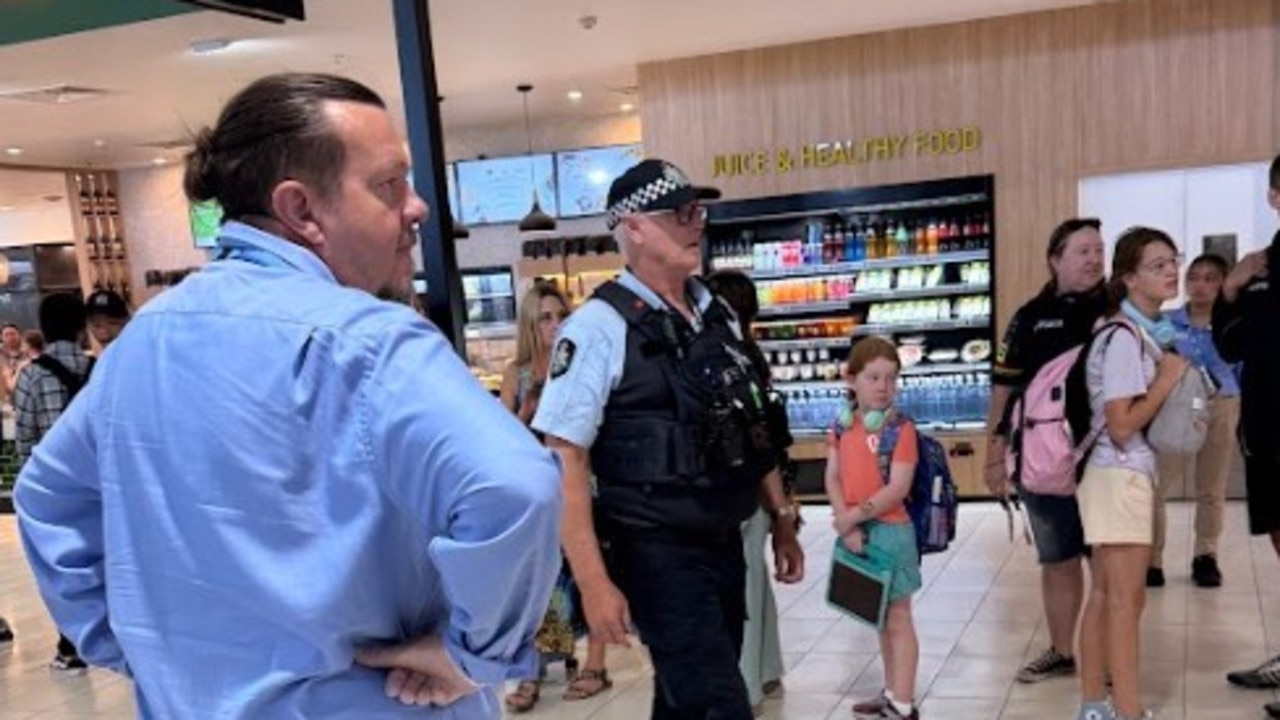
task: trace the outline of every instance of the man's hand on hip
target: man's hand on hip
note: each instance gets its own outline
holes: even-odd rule
[[[447,706],[478,690],[478,686],[462,673],[448,653],[439,637],[433,635],[406,642],[395,646],[363,648],[357,651],[356,659],[359,664],[372,668],[389,670],[385,686],[386,696],[396,698],[403,704],[425,706]]]

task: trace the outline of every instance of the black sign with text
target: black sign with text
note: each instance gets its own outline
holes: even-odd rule
[[[302,0],[179,0],[210,9],[233,13],[267,21],[282,23],[290,19],[302,21],[306,19]]]

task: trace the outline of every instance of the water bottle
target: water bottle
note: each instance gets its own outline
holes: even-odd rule
[[[923,400],[923,414],[925,424],[933,424],[940,421],[941,399],[940,395],[941,385],[937,377],[925,378],[922,390]]]

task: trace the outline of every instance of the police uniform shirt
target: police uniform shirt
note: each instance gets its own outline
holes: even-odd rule
[[[1047,363],[1065,351],[1089,340],[1096,322],[1105,314],[1107,298],[1100,286],[1097,290],[1084,293],[1059,295],[1049,290],[1042,292],[1019,309],[1010,321],[997,352],[993,372],[993,380],[995,384],[1018,388],[1022,387]]]
[[[532,425],[534,429],[586,449],[595,441],[610,394],[617,386],[622,377],[625,363],[627,322],[603,300],[590,299],[574,312],[560,329],[553,349],[548,377]],[[667,303],[628,270],[624,270],[617,281],[655,308],[668,308]],[[715,298],[701,282],[690,282],[687,286],[696,308],[692,322],[695,332],[701,332],[700,315],[710,307]]]

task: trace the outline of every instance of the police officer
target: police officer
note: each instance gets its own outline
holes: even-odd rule
[[[549,378],[533,423],[563,460],[565,508],[563,544],[581,593],[590,631],[609,643],[624,644],[632,621],[649,649],[656,673],[652,718],[752,718],[747,691],[738,668],[744,621],[744,565],[740,526],[760,505],[771,513],[776,577],[789,584],[803,579],[803,558],[769,439],[763,383],[746,355],[734,313],[697,278],[706,211],[697,201],[720,196],[718,189],[694,187],[683,172],[670,163],[650,158],[615,179],[608,194],[607,221],[628,264],[618,280],[602,286],[562,327],[552,354]],[[596,475],[596,498],[592,499],[589,477]],[[601,542],[607,546],[608,564],[602,556]]]

